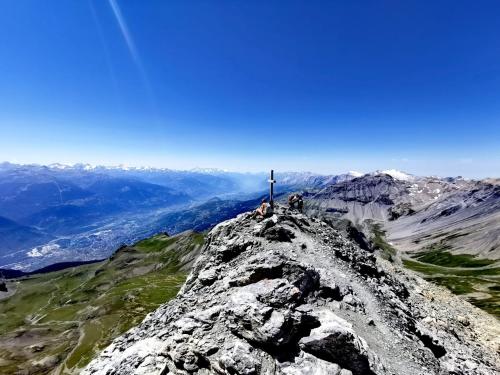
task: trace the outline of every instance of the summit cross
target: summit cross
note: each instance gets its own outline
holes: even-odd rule
[[[270,178],[268,181],[270,184],[270,204],[271,208],[274,208],[274,202],[273,198],[274,190],[274,185],[276,182],[276,180],[274,178],[274,172],[272,169],[270,173]]]

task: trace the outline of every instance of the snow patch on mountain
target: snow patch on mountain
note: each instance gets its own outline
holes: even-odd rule
[[[363,173],[356,171],[349,171],[347,174],[354,177],[360,177],[364,175]]]
[[[413,181],[415,180],[415,176],[395,169],[388,169],[390,170],[377,171],[377,172],[389,175],[395,179],[403,181]]]
[[[208,174],[216,174],[229,173],[229,170],[225,169],[215,168],[205,168],[197,167],[190,170],[189,169],[190,172]]]

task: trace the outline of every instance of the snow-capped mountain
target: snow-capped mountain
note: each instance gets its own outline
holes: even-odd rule
[[[213,168],[205,168],[197,167],[189,170],[191,172],[197,173],[212,174],[217,174],[230,173],[227,169]]]

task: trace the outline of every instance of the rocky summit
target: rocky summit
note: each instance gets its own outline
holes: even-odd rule
[[[441,288],[433,285],[365,250],[325,222],[278,206],[274,216],[259,221],[249,212],[217,225],[209,234],[206,244],[183,287],[176,298],[147,316],[141,324],[117,339],[87,366],[83,374],[340,374],[497,374],[499,367],[500,323],[494,318]]]

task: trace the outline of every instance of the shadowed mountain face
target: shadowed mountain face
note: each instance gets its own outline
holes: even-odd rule
[[[189,197],[184,193],[166,187],[137,180],[121,178],[113,178],[109,177],[96,181],[86,189],[91,192],[100,199],[111,202],[124,209],[127,208],[144,207],[160,205],[166,205],[186,201]]]
[[[356,223],[369,219],[387,220],[389,216],[389,209],[396,204],[396,202],[404,201],[408,195],[404,184],[394,179],[388,175],[370,176],[360,177],[350,181],[346,181],[328,186],[316,193],[310,193],[305,195],[309,202],[309,209],[333,213],[337,212]]]
[[[385,174],[363,176],[350,181],[329,186],[319,191],[306,193],[309,211],[313,213],[325,213],[348,219],[361,227],[371,221],[381,222],[387,232],[387,238],[404,251],[414,251],[445,239],[453,240],[450,245],[453,251],[496,259],[500,258],[499,220],[500,216],[500,186],[491,182],[469,181],[461,179],[415,178],[408,180],[399,180]]]
[[[388,239],[398,247],[404,248],[408,251],[417,251],[421,248],[437,243],[456,252],[480,256],[485,258],[500,259],[500,185],[477,182],[467,190],[459,190],[430,203],[412,215],[405,215],[394,221],[387,223]]]
[[[6,217],[11,217],[21,222],[29,222],[33,216],[46,210],[64,206],[93,207],[101,205],[108,209],[113,208],[123,211],[182,203],[189,201],[188,195],[163,186],[152,184],[138,180],[104,176],[93,177],[98,180],[84,188],[77,186],[73,183],[55,177],[34,175],[21,178],[9,175],[0,175],[0,213]],[[46,216],[53,213],[49,211]]]
[[[31,247],[45,243],[53,239],[51,236],[35,228],[24,226],[3,217],[0,217],[0,256],[8,254],[20,250],[20,243],[23,246]]]
[[[42,175],[32,178],[28,176],[18,176],[2,175],[0,182],[0,213],[5,216],[18,220],[22,220],[23,218],[47,208],[66,204],[72,201],[83,201],[93,195],[92,192],[87,191],[67,181],[57,179]]]
[[[106,177],[90,185],[86,190],[91,195],[85,200],[69,201],[63,204],[49,207],[22,219],[23,223],[40,228],[56,235],[79,233],[82,227],[89,226],[112,215],[135,212],[152,209],[168,207],[177,204],[185,204],[191,200],[187,195],[165,187],[136,180]]]

